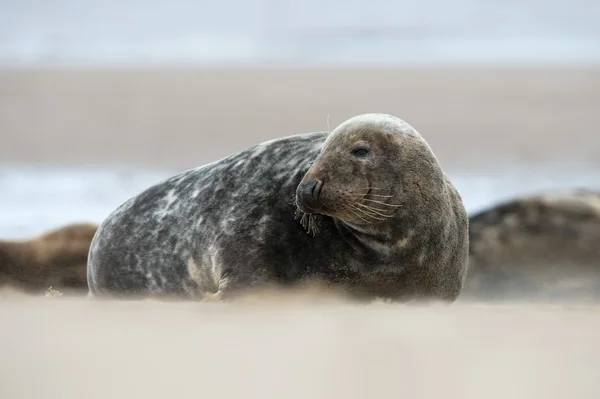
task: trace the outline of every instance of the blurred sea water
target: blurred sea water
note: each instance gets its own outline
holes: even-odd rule
[[[79,64],[95,65],[132,64],[154,65],[159,64],[229,63],[314,64],[454,64],[458,63],[527,64],[568,63],[585,64],[600,63],[600,3],[596,0],[417,0],[346,0],[264,0],[242,1],[141,0],[89,2],[70,0],[0,0],[0,65]]]
[[[142,170],[107,168],[102,169],[29,166],[5,166],[0,168],[0,238],[24,238],[64,224],[79,221],[90,221],[99,223],[124,201],[156,183],[178,172],[174,170]],[[524,166],[487,173],[472,171],[446,171],[461,194],[468,212],[472,213],[513,197],[548,190],[580,188],[600,189],[600,182],[597,178],[600,168],[582,165],[558,166],[543,169]]]

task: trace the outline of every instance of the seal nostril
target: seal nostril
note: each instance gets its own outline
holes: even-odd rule
[[[314,182],[314,186],[312,187],[311,194],[312,198],[316,200],[317,198],[318,200],[321,191],[322,183],[321,181],[315,179]]]

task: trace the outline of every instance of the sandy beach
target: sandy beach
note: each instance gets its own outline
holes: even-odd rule
[[[387,112],[407,120],[425,136],[445,168],[488,169],[521,163],[528,164],[579,161],[597,162],[600,155],[600,136],[597,132],[600,121],[600,69],[496,69],[492,68],[416,69],[200,69],[44,69],[0,70],[0,129],[2,140],[0,159],[4,162],[64,163],[74,165],[109,165],[115,163],[134,166],[187,168],[210,162],[264,140],[303,132],[328,130],[351,116],[366,112]]]
[[[258,301],[235,304],[96,301],[63,297],[28,297],[10,291],[0,295],[0,398],[156,398],[160,397],[361,398],[370,397],[487,398],[597,398],[600,394],[600,317],[596,304],[495,304],[457,303],[451,306],[406,306],[381,303],[358,305],[319,295],[301,295],[292,301],[275,294]],[[100,215],[143,186],[133,177],[124,178],[120,191],[98,179],[85,186],[85,175],[72,186],[45,175],[24,185],[10,179],[13,168],[35,165],[41,171],[59,165],[74,171],[91,167],[103,170],[119,167],[176,171],[213,161],[257,142],[281,136],[331,128],[352,115],[365,112],[388,112],[406,119],[426,137],[445,170],[482,174],[522,168],[545,170],[546,166],[576,163],[600,167],[600,69],[318,69],[220,69],[0,69],[0,161],[6,167],[0,175],[3,191],[15,196],[11,202],[5,198],[4,218],[16,224],[31,212],[27,225],[45,226],[43,215],[56,215],[52,223]],[[499,193],[482,191],[465,180],[465,194],[493,197]],[[96,213],[88,212],[97,203],[109,204]],[[590,181],[595,181],[594,169],[586,169]],[[109,187],[116,192],[100,194]]]

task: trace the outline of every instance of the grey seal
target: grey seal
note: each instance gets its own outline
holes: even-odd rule
[[[399,118],[385,114],[364,114],[350,118],[332,131],[293,135],[259,144],[210,164],[183,172],[153,186],[119,206],[100,226],[91,245],[88,264],[88,282],[91,294],[96,296],[205,298],[209,294],[225,300],[248,289],[270,284],[286,286],[312,278],[343,289],[359,298],[379,297],[394,300],[432,300],[453,301],[460,293],[466,271],[468,251],[468,220],[460,195],[442,170],[428,144],[414,128]]]
[[[521,196],[495,205],[470,216],[470,253],[468,271],[461,298],[467,300],[509,301],[532,300],[555,301],[600,300],[600,210],[600,193],[583,189],[569,190],[554,190]]]
[[[49,230],[35,237],[19,240],[0,240],[0,286],[6,286],[30,293],[42,293],[51,286],[67,293],[85,294],[88,289],[86,276],[87,270],[87,259],[91,242],[98,226],[94,223],[79,222],[65,225]]]

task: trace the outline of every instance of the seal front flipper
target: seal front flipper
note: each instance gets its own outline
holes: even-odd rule
[[[210,301],[226,302],[234,300],[253,293],[256,293],[274,284],[275,278],[268,273],[266,269],[256,269],[249,273],[243,273],[235,274],[229,273],[218,281],[216,292],[206,295]]]

